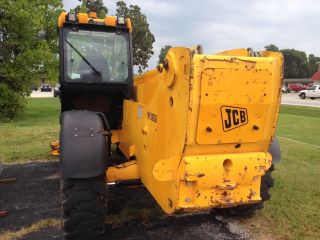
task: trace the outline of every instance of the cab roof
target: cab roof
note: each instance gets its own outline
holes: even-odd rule
[[[58,28],[62,28],[63,27],[65,23],[74,24],[85,24],[99,26],[104,26],[115,27],[113,28],[119,27],[123,28],[124,27],[128,29],[131,34],[132,30],[132,24],[130,18],[123,18],[115,16],[107,16],[103,19],[99,19],[97,18],[97,14],[92,12],[93,13],[86,14],[88,13],[72,13],[62,12],[59,17],[58,20]]]

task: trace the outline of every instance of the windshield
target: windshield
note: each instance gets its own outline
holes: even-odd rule
[[[96,82],[124,82],[128,77],[128,46],[127,39],[123,36],[115,33],[107,32],[90,31],[82,30],[68,32],[65,40],[66,64],[67,81]]]

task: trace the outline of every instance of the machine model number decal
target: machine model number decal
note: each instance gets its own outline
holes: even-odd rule
[[[153,113],[147,112],[147,118],[152,121],[156,123],[157,123],[157,115]]]
[[[242,126],[247,124],[248,122],[248,116],[247,109],[243,108],[234,107],[230,106],[222,106],[221,109],[221,114],[223,129],[226,132]]]

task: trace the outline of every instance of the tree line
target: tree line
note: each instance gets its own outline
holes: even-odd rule
[[[320,57],[317,57],[313,54],[309,54],[307,57],[307,54],[303,51],[298,50],[294,49],[279,49],[276,45],[272,44],[270,44],[264,47],[268,51],[273,51],[280,52],[283,54],[285,63],[284,66],[284,78],[310,78],[319,68],[320,61]]]

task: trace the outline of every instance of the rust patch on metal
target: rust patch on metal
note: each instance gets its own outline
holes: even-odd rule
[[[234,190],[237,186],[237,184],[226,184],[224,185],[216,185],[215,188],[222,190]]]
[[[256,195],[256,192],[254,191],[250,188],[250,193],[247,197],[250,201],[252,197]]]
[[[229,206],[234,205],[235,202],[234,201],[229,195],[227,192],[224,192],[221,194],[222,196],[219,201],[220,204],[222,205]]]
[[[200,173],[196,176],[199,178],[201,178],[205,176],[205,174],[204,173]]]
[[[228,193],[225,191],[220,195],[224,198],[228,197]]]
[[[231,181],[231,180],[224,178],[223,177],[223,182],[226,183],[232,182]]]

